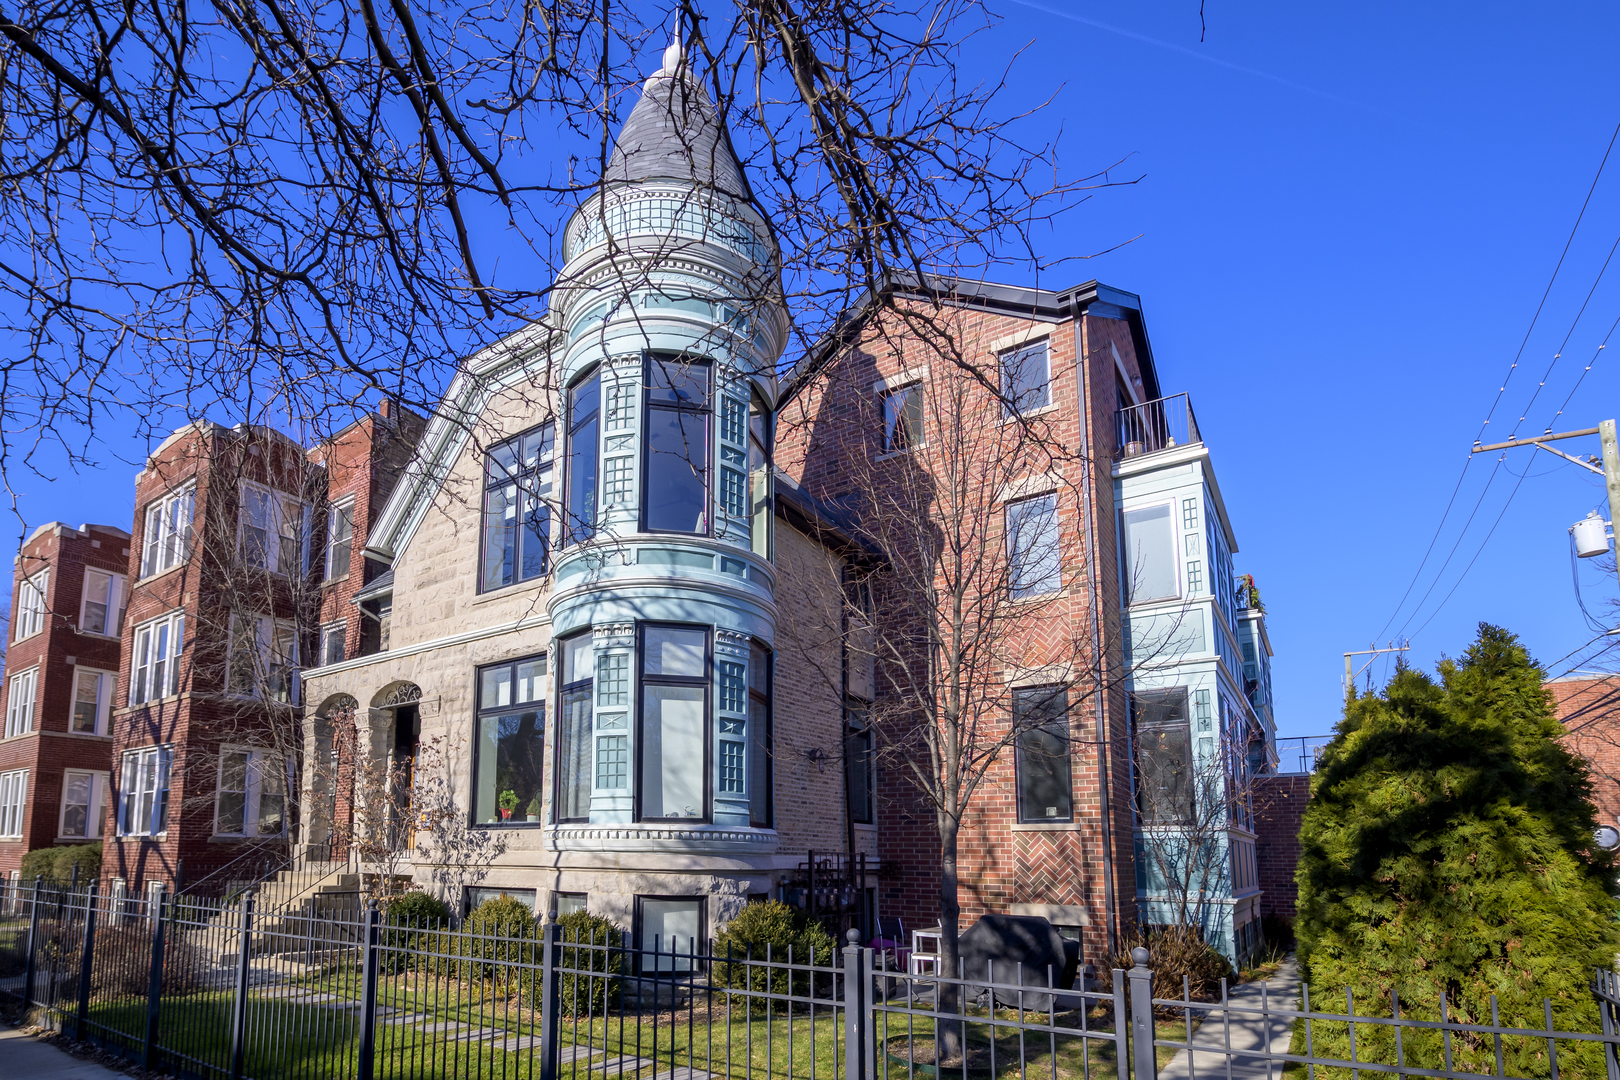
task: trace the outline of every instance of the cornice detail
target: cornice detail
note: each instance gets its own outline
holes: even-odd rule
[[[652,851],[741,854],[769,854],[777,849],[781,840],[775,830],[713,826],[661,826],[642,824],[638,825],[597,825],[555,826],[547,830],[554,850],[581,851]]]

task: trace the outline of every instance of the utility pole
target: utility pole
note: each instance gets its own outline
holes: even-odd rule
[[[1549,433],[1526,439],[1516,439],[1489,445],[1475,444],[1471,453],[1489,452],[1527,446],[1540,448],[1605,478],[1612,523],[1620,523],[1620,443],[1617,439],[1616,420],[1610,419],[1601,422],[1597,427],[1560,433]],[[1548,442],[1598,434],[1601,442],[1601,467],[1594,463],[1600,459],[1594,457],[1583,459],[1550,447]]]
[[[1391,641],[1385,648],[1374,647],[1367,650],[1348,651],[1343,654],[1345,663],[1344,692],[1348,695],[1356,678],[1373,664],[1379,655],[1391,653],[1403,653],[1409,651],[1409,640],[1396,648]],[[1358,670],[1352,672],[1353,656],[1369,655],[1369,660]]]

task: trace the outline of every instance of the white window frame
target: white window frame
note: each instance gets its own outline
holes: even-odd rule
[[[7,682],[7,699],[5,719],[5,738],[11,738],[28,734],[33,731],[38,687],[39,666],[11,675]]]
[[[166,832],[169,790],[173,753],[172,745],[166,744],[125,751],[120,761],[121,777],[119,792],[117,831],[119,836],[146,836],[161,835]],[[143,806],[142,802],[148,795],[151,799]],[[154,830],[152,824],[161,826]]]
[[[343,538],[345,549],[352,560],[354,536],[353,516],[356,502],[352,495],[332,504],[328,509],[325,551],[323,555],[323,566],[324,580],[332,581],[344,579],[350,574],[350,563],[347,559],[341,567],[333,567],[333,556],[337,543],[337,524],[345,519],[348,524],[348,532]]]
[[[28,779],[28,769],[22,769],[0,773],[0,837],[19,838],[23,835]]]
[[[117,673],[77,664],[73,669],[72,688],[68,718],[68,731],[78,734],[105,736],[110,732],[109,722],[111,709],[116,689]],[[76,713],[79,700],[80,678],[85,675],[95,675],[97,679],[97,690],[95,724],[93,731],[84,731],[76,726]]]
[[[252,482],[243,482],[240,491],[237,537],[237,558],[241,563],[277,574],[288,575],[295,569],[305,575],[309,570],[312,506],[292,495]],[[248,536],[250,505],[258,500],[265,515],[264,523],[251,527],[264,530],[265,535],[262,546]],[[286,548],[294,548],[297,567],[286,566]]]
[[[286,765],[266,748],[243,745],[228,745],[221,748],[216,778],[216,800],[213,835],[249,838],[284,835],[287,826],[290,779],[286,774]],[[229,832],[221,827],[220,814],[222,801],[227,792],[224,786],[227,760],[232,755],[245,755],[243,789],[242,830]],[[257,829],[265,771],[271,768],[275,768],[281,777],[282,817],[280,830],[274,833],[260,832]]]
[[[228,694],[239,697],[257,697],[261,695],[292,705],[298,705],[300,693],[299,641],[295,622],[260,614],[246,614],[237,612],[232,617],[226,672]],[[244,662],[240,648],[247,635],[247,627],[243,624],[251,622],[253,644],[252,669],[248,676],[249,684],[244,686],[238,675],[238,665]],[[285,673],[287,697],[276,698],[272,675],[279,671]],[[282,639],[290,646],[284,655],[277,647]]]
[[[183,611],[176,611],[137,626],[133,635],[133,647],[130,661],[131,671],[129,705],[134,706],[162,700],[180,692],[179,662],[184,646],[185,615]],[[161,639],[165,653],[161,656],[149,654],[148,649]],[[160,679],[154,680],[154,672],[159,662],[163,665]]]
[[[46,596],[49,582],[49,569],[45,568],[33,575],[22,578],[18,583],[14,636],[13,641],[22,641],[44,631],[47,612]]]
[[[190,483],[164,494],[147,505],[145,510],[141,570],[141,578],[150,577],[184,563],[189,555],[194,507],[195,483]]]
[[[347,621],[342,620],[324,624],[320,629],[318,653],[315,659],[318,666],[325,666],[335,663],[340,663],[345,658]],[[335,660],[328,660],[328,642],[335,633],[340,643],[339,657]]]
[[[75,769],[66,769],[63,774],[57,836],[61,839],[75,839],[96,840],[102,837],[107,799],[110,793],[110,774],[103,771]],[[89,800],[86,812],[86,830],[83,834],[67,832],[65,822],[69,804],[67,796],[70,778],[84,777],[89,779]]]
[[[94,567],[86,567],[77,626],[80,633],[89,633],[109,637],[120,637],[122,621],[127,600],[127,579],[124,575]],[[108,579],[108,592],[105,617],[102,630],[87,630],[91,575],[98,575]]]

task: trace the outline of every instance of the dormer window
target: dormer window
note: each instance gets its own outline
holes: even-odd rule
[[[707,535],[710,531],[710,490],[711,388],[712,362],[677,357],[649,355],[645,362],[644,467],[642,531]]]

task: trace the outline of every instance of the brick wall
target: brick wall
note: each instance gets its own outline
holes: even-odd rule
[[[1256,859],[1261,897],[1261,915],[1275,914],[1293,918],[1296,913],[1297,888],[1295,874],[1301,851],[1299,834],[1304,812],[1310,798],[1310,776],[1306,775],[1258,776],[1254,781],[1254,798],[1256,841]]]

